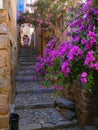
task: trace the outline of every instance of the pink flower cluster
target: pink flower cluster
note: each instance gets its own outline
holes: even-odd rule
[[[61,71],[64,73],[65,77],[68,77],[68,75],[70,72],[69,64],[66,60],[66,62],[62,63],[62,66]]]
[[[81,75],[81,82],[83,83],[87,83],[87,73],[85,72],[84,71]]]
[[[41,61],[35,66],[37,66],[36,68],[37,72],[40,71],[40,73],[43,69],[46,75],[48,72],[47,68],[51,66],[54,67],[55,71],[56,72],[65,74],[64,75],[64,77],[67,83],[68,80],[68,82],[75,79],[80,76],[80,79],[82,83],[87,84],[89,81],[88,77],[91,72],[98,71],[98,59],[96,55],[98,55],[98,47],[97,42],[98,38],[97,37],[98,33],[96,25],[96,20],[95,20],[98,16],[98,9],[95,9],[97,8],[91,6],[92,0],[88,0],[84,5],[82,5],[77,13],[78,18],[73,21],[70,25],[70,31],[66,34],[68,34],[70,40],[66,42],[66,41],[64,42],[60,41],[60,42],[57,49],[55,48],[56,42],[55,38],[53,37],[47,45],[46,49],[45,50],[45,56],[39,60]],[[55,64],[58,59],[60,59],[58,63],[57,61],[57,67],[56,64]],[[59,66],[61,67],[58,67]]]

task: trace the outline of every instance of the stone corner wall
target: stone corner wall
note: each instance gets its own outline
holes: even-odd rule
[[[75,109],[77,118],[79,119],[81,124],[87,125],[91,123],[94,117],[94,116],[98,116],[98,90],[97,83],[93,88],[92,93],[87,92],[80,84],[78,81],[76,81],[72,84],[74,85],[68,85],[66,89],[64,89],[62,93],[63,97],[71,100],[75,102]]]

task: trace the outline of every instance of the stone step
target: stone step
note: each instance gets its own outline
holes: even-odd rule
[[[35,69],[34,68],[35,63],[32,63],[32,65],[27,65],[29,66],[25,65],[27,66],[19,65],[17,69],[20,69],[18,70],[23,69],[27,69],[25,70],[29,69],[27,70],[31,69]]]
[[[31,124],[20,126],[19,127],[20,130],[84,130],[79,126],[74,126],[74,125],[72,122],[73,125],[71,125],[71,121],[70,124],[66,125],[63,125],[62,127],[64,128],[57,128],[54,124],[53,126],[52,122],[51,124],[45,123],[47,124],[42,124],[42,125],[39,123]],[[69,121],[66,121],[62,123],[62,124],[69,123]],[[61,125],[59,126],[60,127],[62,126]]]
[[[22,59],[24,60],[29,59],[33,59],[33,60],[37,59],[37,58],[36,54],[35,56],[31,55],[33,56],[26,56],[28,57],[24,56],[20,56],[19,60]]]
[[[42,128],[41,124],[36,123],[34,124],[30,124],[19,126],[19,130],[42,130]]]
[[[32,76],[34,75],[30,76],[27,75],[27,76],[22,77],[24,76],[17,76],[15,80],[17,82],[33,82],[42,81],[42,77],[41,79],[40,77],[36,79],[37,78]]]
[[[15,87],[16,93],[18,91],[22,92],[23,91],[32,91],[35,84],[32,82],[26,82],[22,83],[20,82],[16,82]],[[36,85],[36,88],[39,88],[40,85]]]
[[[57,112],[55,108],[42,108],[38,109],[35,109],[31,110],[33,109],[27,110],[28,109],[19,110],[15,110],[15,113],[19,114],[20,117],[19,124],[21,128],[26,125],[29,126],[31,125],[29,124],[38,124],[31,128],[30,130],[33,130],[33,129],[36,130],[37,125],[39,124],[45,129],[43,130],[47,130],[45,128],[50,126],[54,127],[52,128],[56,130],[58,129],[61,130],[63,128],[69,128],[78,125],[78,121],[74,119],[72,121],[67,119],[68,118],[63,117],[58,111]],[[26,130],[29,130],[29,129],[30,128],[26,128]],[[25,126],[24,129],[25,130]]]
[[[27,54],[28,55],[30,53],[34,53],[35,55],[36,51],[29,49],[21,49],[20,54],[25,54],[23,55]]]
[[[48,89],[46,90],[50,89],[54,89],[52,87],[50,88],[51,87],[48,88],[42,87],[42,82],[40,81],[36,81],[38,82],[23,82],[25,83],[21,82],[23,83],[19,82],[16,82],[15,87],[15,89],[20,91],[27,90],[33,90],[31,89],[36,90],[37,90],[37,91],[41,89],[42,90],[44,91],[44,89]]]
[[[27,49],[22,48],[24,49],[21,49],[20,53],[24,54],[35,53],[36,53],[36,51],[29,48]],[[23,53],[26,52],[28,53]]]
[[[33,51],[29,48],[30,49],[21,49],[20,53],[23,54],[35,53],[35,51]],[[26,53],[23,52],[28,52]]]
[[[44,108],[53,108],[54,107],[54,103],[50,102],[52,103],[37,103],[33,104],[29,105],[31,104],[27,105],[16,105],[15,108],[17,110],[21,110],[25,109],[29,111],[31,109],[35,109],[39,108],[37,109]]]
[[[32,69],[17,69],[17,74],[22,73],[29,73],[30,71],[30,73],[33,72],[34,72],[34,68]]]
[[[26,48],[28,49],[22,48],[21,48],[20,52],[24,54],[24,52],[29,52],[27,54],[31,52],[36,53],[36,51],[31,48]]]
[[[25,64],[18,64],[18,65],[17,69],[21,69],[22,68],[27,70],[27,68],[30,69],[34,68],[32,69],[34,69],[35,64],[36,66],[36,62],[31,63],[33,64],[29,63],[27,64],[29,65]]]
[[[19,57],[19,59],[35,59],[39,56],[35,55],[31,55],[33,56],[27,56],[29,57],[25,56],[27,57],[23,56]]]
[[[53,88],[46,88],[40,89],[42,88],[38,89],[33,89],[33,93],[35,94],[39,94],[40,92],[40,94],[49,93],[55,92],[55,89]]]
[[[22,58],[18,60],[20,62],[18,63],[25,62],[34,62],[34,59],[32,58],[22,59]],[[36,61],[36,60],[35,59],[35,61]]]
[[[19,58],[22,59],[28,59],[37,58],[37,55],[31,54],[33,55],[20,55]]]
[[[16,76],[20,77],[19,76],[21,77],[28,76],[32,77],[31,76],[35,75],[35,72],[31,71],[31,73],[28,69],[28,71],[22,71],[18,72]]]
[[[24,52],[20,52],[19,56],[26,56],[24,57],[35,55],[37,54],[33,52],[26,52],[28,53]]]
[[[28,65],[29,66],[35,64],[33,63],[37,63],[38,62],[34,60],[33,62],[33,60],[28,62],[26,61],[19,61],[18,65],[19,64],[21,66],[27,66]]]
[[[98,128],[97,128],[93,125],[87,125],[89,126],[84,126],[83,130],[98,130]]]
[[[17,72],[22,71],[27,71],[25,72],[29,71],[33,71],[34,69],[34,67],[32,66],[28,67],[30,66],[24,66],[26,67],[21,66],[17,68]]]
[[[19,69],[16,76],[22,76],[20,77],[27,76],[31,76],[35,75],[35,71],[31,70],[23,70],[19,71]]]
[[[22,66],[27,65],[34,65],[32,64],[37,63],[37,61],[32,62],[34,61],[33,60],[29,60],[25,61],[26,60],[20,60],[22,61],[18,61],[18,65],[24,65]]]
[[[20,55],[18,56],[22,57],[35,56],[37,56],[37,54],[32,52],[27,53],[29,54],[20,53]]]
[[[26,58],[19,58],[18,61],[20,62],[24,61],[23,62],[25,61],[28,62],[32,61],[31,62],[35,60],[35,62],[37,58],[35,57],[30,57],[32,58],[28,57]]]
[[[74,109],[75,105],[73,101],[63,98],[59,98],[55,100],[55,106],[58,106],[62,108],[73,109]]]
[[[28,52],[20,52],[20,56],[26,56],[30,55],[31,57],[32,54],[36,54],[34,52],[30,51]]]
[[[84,129],[80,126],[79,125],[72,127],[68,128],[64,129],[66,128],[61,128],[59,129],[60,128],[53,129],[56,130],[82,130]],[[51,129],[50,128],[50,130],[51,130]]]
[[[68,114],[70,117],[70,114],[69,113],[64,115],[65,116],[55,109],[54,102],[59,97],[57,96],[53,97],[54,88],[40,88],[42,79],[40,76],[35,82],[34,76],[35,72],[34,71],[34,66],[37,62],[37,55],[33,49],[31,48],[26,48],[22,47],[20,53],[20,58],[18,64],[19,64],[17,72],[16,81],[15,79],[16,83],[15,90],[16,88],[15,103],[15,113],[19,114],[20,118],[19,123],[19,129],[22,130],[72,130],[69,128],[75,128],[76,125],[78,125],[78,121],[73,119],[76,119],[74,118],[69,119]],[[77,130],[76,128],[75,130]]]
[[[37,94],[38,93],[46,93],[44,92],[48,93],[47,92],[49,93],[53,91],[54,92],[55,91],[53,87],[46,88],[42,86],[42,85],[41,81],[36,81],[38,82],[16,82],[15,88],[16,90],[16,92],[22,93],[28,91],[34,91],[32,92]]]
[[[27,55],[31,53],[36,53],[36,52],[29,49],[26,50],[24,49],[20,51],[20,54]]]
[[[16,94],[34,94],[32,93],[37,94],[51,93],[56,91],[52,88],[46,89],[48,88],[44,89],[46,88],[42,89],[33,89],[33,86],[32,88],[28,87],[28,89],[22,89],[24,88],[20,89],[19,87],[17,88],[16,89]]]
[[[37,59],[37,56],[33,56],[29,57],[19,57],[19,60],[28,60]]]
[[[27,62],[23,61],[21,62],[20,62],[17,64],[21,66],[24,65],[22,66],[28,65],[29,66],[35,64],[33,63],[38,63],[35,61]]]
[[[32,94],[34,93],[30,94],[17,94],[15,98],[15,105],[16,109],[25,109],[23,108],[27,109],[42,108],[49,107],[53,107],[54,106],[54,102],[55,98],[57,98],[56,96],[54,99],[52,93],[43,93],[39,94],[41,93],[34,94],[36,93]]]
[[[24,61],[18,63],[18,67],[22,66],[20,67],[24,66],[22,67],[27,66],[32,66],[38,63],[37,62],[37,61],[32,62],[34,61],[28,61],[30,62],[26,61],[27,62]]]

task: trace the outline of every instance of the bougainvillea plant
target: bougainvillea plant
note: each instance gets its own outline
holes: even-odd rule
[[[98,9],[92,4],[92,0],[87,0],[87,2],[83,4],[81,4],[79,9],[76,15],[76,18],[69,24],[70,30],[66,34],[69,38],[69,40],[64,42],[60,41],[59,42],[58,48],[54,47],[56,46],[56,41],[57,41],[54,36],[52,38],[47,45],[47,48],[46,46],[44,57],[38,57],[39,61],[40,62],[36,64],[35,68],[36,72],[40,74],[45,75],[46,79],[45,85],[54,85],[54,86],[57,90],[61,90],[62,88],[66,87],[66,84],[71,83],[71,84],[75,81],[73,80],[77,80],[81,81],[82,86],[85,87],[86,90],[91,91],[94,84],[94,79],[96,75],[97,77],[98,67]]]
[[[64,10],[68,7],[66,6],[69,6],[71,2],[69,2],[66,4],[65,4],[67,0],[51,0],[53,1],[47,0],[40,0],[36,2],[33,6],[34,11],[33,13],[29,13],[28,11],[24,13],[21,14],[20,18],[23,19],[23,22],[27,22],[33,24],[36,28],[36,26],[38,27],[42,27],[40,28],[44,31],[51,31],[55,28],[56,24],[56,21],[59,15],[61,14],[65,15],[67,14],[63,14]]]

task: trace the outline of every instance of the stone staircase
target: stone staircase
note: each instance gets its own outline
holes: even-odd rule
[[[19,123],[19,130],[85,130],[81,128],[80,129],[78,122],[75,118],[70,119],[66,116],[63,116],[60,112],[56,110],[54,103],[54,101],[58,99],[60,97],[56,96],[54,99],[53,96],[54,88],[40,88],[42,79],[40,78],[37,80],[35,80],[33,76],[35,75],[34,68],[35,63],[36,65],[37,60],[36,58],[37,56],[35,52],[32,48],[21,48],[17,73],[16,80],[16,84],[15,88],[16,92],[15,101],[15,113],[19,114],[20,118]],[[94,130],[96,130],[95,128]]]

